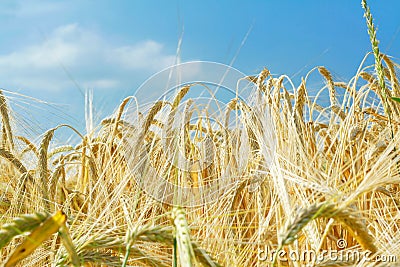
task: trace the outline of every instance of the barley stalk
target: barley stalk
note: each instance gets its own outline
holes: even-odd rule
[[[364,10],[364,15],[366,19],[367,26],[373,53],[375,61],[375,70],[378,76],[378,80],[381,91],[383,98],[383,103],[385,111],[389,119],[389,123],[391,130],[392,140],[394,137],[393,127],[391,121],[391,111],[388,103],[388,96],[386,91],[386,87],[384,70],[382,62],[382,56],[379,49],[379,42],[376,35],[377,35],[376,29],[373,23],[373,19],[372,14],[368,5],[367,4],[366,0],[362,0],[361,4]]]

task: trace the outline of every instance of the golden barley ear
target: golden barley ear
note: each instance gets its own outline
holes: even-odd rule
[[[146,133],[149,129],[154,119],[157,114],[166,104],[164,101],[157,101],[152,107],[149,112],[145,122],[143,126],[143,132]]]
[[[141,261],[145,264],[152,266],[165,266],[161,261],[157,261],[156,259],[145,254],[135,247],[135,242],[142,240],[149,242],[162,242],[169,245],[173,244],[172,231],[164,231],[161,227],[148,225],[139,226],[133,230],[129,230],[126,234],[125,247],[125,253],[124,260],[121,267],[126,267],[130,258],[132,258],[137,261]],[[143,254],[140,256],[138,255]]]
[[[270,71],[266,68],[264,68],[259,75],[255,82],[257,86],[258,90],[263,91],[261,92],[266,92],[266,90],[267,90],[265,85],[264,82],[269,75],[270,75]]]
[[[335,210],[335,206],[327,202],[320,203],[314,204],[309,207],[300,210],[296,215],[292,221],[287,224],[284,230],[284,233],[280,242],[279,247],[281,248],[286,245],[290,244],[296,239],[299,232],[311,221],[320,217],[330,217]]]
[[[61,145],[63,146],[59,146],[51,150],[48,154],[48,159],[50,159],[58,154],[72,151],[74,150],[74,147],[70,145]]]
[[[378,250],[374,243],[372,236],[368,233],[368,229],[362,221],[358,215],[357,217],[355,211],[348,209],[340,209],[333,204],[326,201],[325,202],[314,204],[309,207],[300,210],[292,221],[288,222],[286,226],[280,242],[278,251],[286,245],[288,245],[298,238],[297,236],[300,231],[311,221],[321,217],[328,218],[333,218],[339,222],[348,230],[361,246],[364,249],[370,251],[375,254]],[[273,261],[276,262],[276,257]]]
[[[39,173],[39,180],[40,188],[42,195],[42,199],[44,207],[48,213],[50,210],[49,199],[49,175],[48,164],[49,154],[48,150],[50,143],[53,138],[55,131],[62,127],[66,127],[69,128],[79,135],[83,140],[84,138],[75,128],[69,125],[65,124],[61,124],[45,132],[39,147],[38,156],[38,166],[37,166]],[[61,151],[55,151],[55,153],[60,153],[63,150],[67,150],[71,148],[68,146],[61,149]],[[91,165],[91,169],[95,175],[96,173],[95,166]],[[55,154],[50,153],[51,156]]]
[[[178,110],[179,105],[182,100],[189,91],[192,85],[188,85],[181,88],[178,93],[174,99],[172,104],[170,113],[168,114],[167,123],[168,127],[166,129],[166,136],[167,140],[166,141],[167,147],[171,147],[171,143],[173,139],[174,130],[172,126],[174,125],[174,121]]]
[[[219,263],[214,260],[207,251],[199,247],[196,243],[192,242],[193,249],[196,256],[196,258],[200,264],[201,263],[203,266],[210,267],[222,267]]]
[[[6,148],[7,146],[7,140],[10,146],[8,147],[12,150],[14,148],[14,144],[12,132],[10,123],[9,112],[7,102],[5,97],[2,91],[0,89],[0,112],[2,117],[2,121],[3,127],[2,126],[3,138],[3,147]]]
[[[37,157],[39,156],[37,148],[30,140],[25,137],[21,136],[16,136],[16,140],[17,139],[21,141],[26,144],[27,147],[20,153],[23,154],[29,151],[32,151]]]
[[[133,245],[138,241],[147,242],[152,242],[164,244],[168,246],[174,245],[174,235],[172,227],[166,227],[147,225],[139,226],[139,227],[127,234],[126,242],[126,246],[130,248]],[[199,247],[195,242],[191,242],[193,249],[194,254],[199,263],[207,267],[221,267],[221,265],[213,259],[207,251]],[[125,258],[133,256],[128,254],[128,250]]]
[[[48,184],[49,180],[48,167],[48,149],[50,142],[54,135],[55,130],[56,130],[60,127],[56,127],[49,130],[45,133],[43,138],[40,144],[39,153],[38,169],[39,171],[39,182],[41,186],[42,198],[46,211],[50,212],[49,199],[49,193]]]
[[[399,82],[395,68],[395,64],[388,56],[383,54],[382,57],[383,61],[384,60],[387,67],[388,68],[390,77],[391,85],[393,91],[393,95],[398,96],[400,96],[400,87]]]
[[[19,159],[18,159],[9,151],[3,148],[0,148],[0,157],[2,157],[9,161],[21,174],[29,173],[28,172],[26,168]]]
[[[124,110],[129,101],[135,97],[132,96],[128,96],[123,100],[118,109],[117,115],[114,122],[114,128],[112,134],[112,140],[114,139],[118,132],[118,127]]]
[[[329,93],[330,100],[332,108],[334,105],[335,107],[337,106],[336,93],[335,88],[335,84],[334,82],[331,74],[325,67],[321,66],[317,68],[319,69],[318,70],[325,79],[327,82]]]
[[[343,225],[345,229],[349,231],[355,239],[361,246],[365,250],[370,250],[374,255],[378,250],[375,244],[374,238],[369,234],[367,226],[363,222],[362,218],[354,210],[348,209],[342,209],[344,210],[339,210],[334,214],[333,218],[338,221]]]
[[[306,101],[306,94],[307,96],[305,81],[303,78],[301,84],[299,87],[296,93],[294,109],[294,113],[293,115],[297,121],[302,121],[303,119],[303,115],[304,105]]]

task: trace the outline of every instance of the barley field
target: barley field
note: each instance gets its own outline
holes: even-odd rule
[[[192,84],[177,89],[173,97],[155,102],[144,111],[128,112],[137,105],[135,97],[125,98],[112,116],[105,119],[90,132],[82,133],[66,124],[48,130],[41,135],[39,142],[34,142],[15,129],[13,120],[16,116],[7,92],[0,92],[1,133],[0,162],[0,263],[6,266],[400,266],[400,258],[400,103],[399,64],[388,55],[380,53],[375,29],[369,7],[362,1],[372,48],[353,78],[346,82],[334,80],[328,67],[315,67],[295,86],[286,75],[274,77],[266,67],[259,75],[245,77],[253,89],[248,99],[233,98],[220,108],[218,115],[189,97]],[[80,138],[79,144],[58,143],[52,138],[61,129],[68,129]],[[318,77],[324,83],[316,95],[311,96],[308,81],[311,74]],[[372,65],[364,64],[371,57],[376,62]],[[206,116],[196,116],[201,111]]]

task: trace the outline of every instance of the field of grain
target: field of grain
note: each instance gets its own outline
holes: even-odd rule
[[[400,119],[400,85],[397,74],[400,66],[388,56],[380,53],[369,7],[362,1],[373,51],[365,57],[374,58],[376,64],[369,66],[362,64],[354,77],[348,82],[335,81],[327,67],[316,67],[297,85],[293,85],[288,76],[274,77],[266,68],[257,76],[246,77],[254,88],[249,99],[234,98],[222,107],[218,116],[195,116],[202,108],[205,115],[213,112],[188,97],[192,85],[178,88],[174,96],[154,103],[145,112],[126,115],[127,105],[135,106],[135,98],[127,97],[116,110],[114,115],[104,120],[90,132],[80,133],[69,125],[61,125],[42,134],[40,142],[35,143],[14,129],[12,117],[16,117],[6,93],[0,92],[1,135],[0,160],[0,262],[7,266],[291,266],[398,266],[400,262]],[[81,139],[78,145],[54,143],[53,136],[61,128],[69,128]],[[307,81],[310,75],[319,76],[324,85],[316,96],[310,97]],[[320,105],[320,97],[329,96],[328,105]]]

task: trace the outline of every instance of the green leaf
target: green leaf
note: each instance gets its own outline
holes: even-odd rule
[[[399,103],[400,103],[400,98],[398,97],[391,97],[391,99]]]

